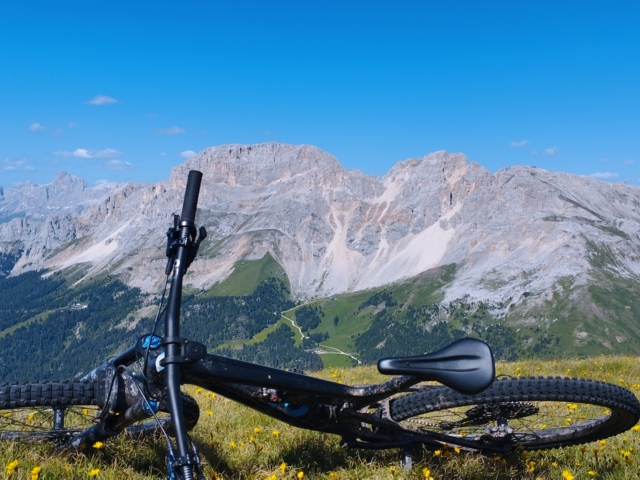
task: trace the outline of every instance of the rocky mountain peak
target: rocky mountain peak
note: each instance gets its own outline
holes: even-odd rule
[[[183,165],[176,167],[171,175],[171,184],[178,186],[183,182],[185,170],[194,169],[201,170],[210,183],[219,183],[234,187],[258,187],[268,185],[278,181],[285,181],[300,175],[310,175],[322,178],[330,177],[344,169],[334,157],[313,146],[307,145],[291,145],[276,143],[266,143],[250,146],[233,144],[208,148],[191,158]]]
[[[28,182],[13,188],[8,189],[5,196],[0,197],[0,209],[8,209],[28,211],[32,214],[39,210],[42,213],[56,209],[68,209],[75,205],[83,202],[87,188],[86,182],[81,178],[73,176],[65,172],[59,172],[51,183],[42,185],[38,185]]]

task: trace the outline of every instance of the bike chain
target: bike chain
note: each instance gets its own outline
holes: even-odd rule
[[[411,418],[409,419],[402,420],[409,423],[414,423],[419,424],[425,426],[432,427],[436,427],[440,425],[434,423],[422,421],[423,420],[418,420]]]

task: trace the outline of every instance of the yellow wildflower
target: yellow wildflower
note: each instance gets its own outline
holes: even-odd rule
[[[233,441],[229,443],[229,447],[234,448],[238,447],[237,446],[236,442],[233,442]]]
[[[100,471],[100,469],[96,468],[89,471],[88,474],[90,477],[94,477],[98,475]]]
[[[260,433],[261,432],[261,428],[260,427],[256,427],[255,429],[254,427],[254,434],[256,434],[256,435]]]
[[[566,480],[574,480],[574,476],[567,470],[564,470],[562,473],[562,477]]]
[[[279,468],[280,468],[280,470],[283,474],[286,470],[287,466],[285,462],[282,462]]]
[[[300,471],[297,475],[297,479],[300,480],[302,480],[303,479],[305,475],[303,471]]]
[[[273,474],[266,479],[268,480],[277,480],[277,478],[276,474]]]
[[[18,460],[13,460],[13,461],[9,463],[6,467],[6,472],[7,476],[11,476],[16,468],[17,468],[19,464]]]
[[[596,472],[592,470],[591,470],[587,472],[588,475],[594,477],[596,476]]]
[[[272,434],[274,437],[279,437],[280,433],[278,430],[274,430],[273,429]]]
[[[99,441],[97,441],[91,446],[96,449],[101,449],[103,447],[103,443]]]
[[[437,450],[433,453],[437,456],[440,456],[442,454],[442,450]]]
[[[526,468],[527,472],[532,473],[535,471],[535,467],[536,463],[535,461],[529,461]]]
[[[40,466],[35,466],[31,471],[31,480],[38,480],[41,469],[42,470]]]
[[[425,480],[434,480],[434,479],[431,475],[430,469],[425,467],[422,471]]]

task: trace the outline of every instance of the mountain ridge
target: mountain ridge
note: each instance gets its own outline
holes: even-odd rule
[[[637,281],[640,271],[640,253],[637,240],[640,236],[640,189],[622,184],[610,184],[589,178],[522,166],[502,169],[494,174],[460,154],[440,152],[396,163],[382,178],[343,168],[336,158],[314,146],[270,143],[255,145],[223,145],[206,149],[172,170],[169,180],[155,184],[117,184],[88,188],[83,180],[61,172],[50,185],[27,184],[4,190],[0,203],[0,254],[18,259],[5,273],[17,274],[31,270],[63,271],[83,265],[86,277],[103,273],[115,274],[128,284],[149,292],[157,291],[162,279],[151,274],[164,270],[164,234],[172,212],[179,211],[188,169],[200,169],[204,174],[197,222],[207,227],[210,234],[186,281],[197,288],[207,288],[228,277],[237,261],[271,254],[287,273],[294,295],[303,299],[356,291],[401,281],[442,265],[457,264],[456,278],[445,290],[445,301],[467,296],[480,301],[504,302],[506,309],[533,295],[542,300],[557,288],[559,280],[570,277],[575,285],[588,285],[594,280],[594,260],[608,259],[597,267]]]

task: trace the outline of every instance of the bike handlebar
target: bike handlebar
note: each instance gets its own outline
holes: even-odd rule
[[[190,170],[188,176],[181,217],[181,222],[187,222],[191,225],[194,224],[196,211],[198,200],[200,187],[203,174],[201,172],[194,170]]]

